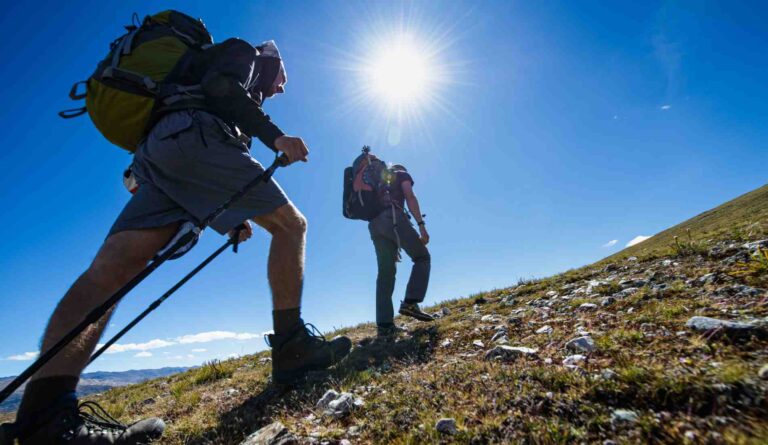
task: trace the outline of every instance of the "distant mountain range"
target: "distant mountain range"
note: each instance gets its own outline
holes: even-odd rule
[[[105,391],[111,388],[144,382],[144,381],[186,371],[191,368],[183,367],[165,367],[160,369],[131,370],[119,372],[95,372],[83,374],[77,389],[78,395],[82,396]],[[20,402],[25,384],[5,401],[0,404],[0,412],[12,412],[16,410]],[[9,377],[0,377],[0,388],[4,387],[14,379],[14,375]]]

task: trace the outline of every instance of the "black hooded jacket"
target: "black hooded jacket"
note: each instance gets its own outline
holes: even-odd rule
[[[168,80],[181,85],[201,85],[205,101],[205,109],[231,124],[235,125],[247,135],[256,137],[275,152],[274,141],[284,134],[263,111],[261,106],[264,89],[270,87],[277,71],[271,66],[275,60],[279,65],[279,60],[259,57],[254,47],[240,39],[232,38],[202,51],[192,52],[180,62]],[[272,79],[265,79],[271,75]]]

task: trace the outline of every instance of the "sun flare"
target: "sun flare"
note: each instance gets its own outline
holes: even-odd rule
[[[350,75],[343,84],[339,110],[364,121],[366,139],[370,144],[409,145],[418,142],[422,145],[431,137],[434,123],[449,118],[460,122],[458,111],[453,108],[450,92],[463,81],[465,67],[471,57],[458,57],[452,53],[458,40],[465,36],[459,25],[466,26],[465,22],[445,20],[435,21],[413,9],[405,11],[398,17],[383,18],[373,15],[359,22],[366,24],[352,31],[355,38],[351,51],[337,53],[338,67]]]
[[[382,48],[372,56],[366,71],[368,75],[369,88],[373,94],[393,105],[417,102],[427,94],[430,87],[430,68],[426,59],[414,45],[406,41],[401,41],[394,45]]]

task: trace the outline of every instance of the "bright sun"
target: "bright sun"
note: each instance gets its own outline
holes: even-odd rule
[[[370,64],[367,70],[370,83],[369,87],[373,93],[393,105],[400,105],[408,103],[415,103],[427,93],[430,86],[429,66],[423,54],[419,54],[419,50],[407,42],[403,41],[382,49],[370,59]]]

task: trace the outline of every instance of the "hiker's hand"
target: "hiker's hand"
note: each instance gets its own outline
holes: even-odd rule
[[[419,228],[420,234],[420,238],[423,244],[426,245],[429,243],[429,239],[430,239],[429,235],[424,225],[420,225]]]
[[[244,228],[240,231],[239,238],[239,242],[243,242],[247,240],[251,237],[253,233],[253,229],[250,221],[246,220],[243,223]],[[228,232],[228,237],[233,238],[237,229],[233,229]]]
[[[307,162],[308,148],[301,138],[284,135],[277,138],[274,143],[276,149],[287,156],[290,164],[300,160],[300,161]]]

